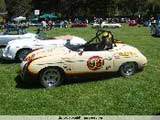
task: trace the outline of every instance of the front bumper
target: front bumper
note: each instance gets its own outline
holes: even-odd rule
[[[2,49],[2,58],[6,60],[14,60],[16,58],[4,49]]]
[[[160,35],[160,31],[156,31],[155,35],[159,37]]]
[[[38,75],[36,74],[31,73],[28,69],[29,63],[27,62],[22,62],[21,65],[21,69],[19,73],[20,76],[22,81],[28,83],[32,83],[35,82],[33,83],[38,82]]]

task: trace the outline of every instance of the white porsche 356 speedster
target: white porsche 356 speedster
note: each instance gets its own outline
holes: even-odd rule
[[[123,76],[129,76],[134,74],[137,70],[142,68],[147,64],[147,60],[146,58],[139,50],[132,46],[125,44],[124,43],[115,41],[111,32],[102,30],[97,32],[96,36],[84,45],[76,47],[77,46],[67,46],[49,47],[37,50],[34,51],[27,55],[25,59],[21,64],[21,70],[20,75],[23,81],[28,81],[30,77],[33,78],[37,78],[33,80],[37,80],[45,87],[54,87],[60,85],[63,80],[64,80],[66,76],[71,75],[78,75],[88,73],[86,74],[91,73],[96,74],[94,73],[109,72],[115,72],[119,71],[119,73]],[[101,45],[100,37],[99,36],[104,32],[106,32],[111,35],[111,39],[113,40],[112,47],[113,48],[108,49],[104,49],[100,47]],[[96,42],[92,41],[96,40]]]
[[[68,35],[53,37],[55,38],[48,38],[45,36],[44,38],[44,35],[40,34],[41,35],[37,35],[35,38],[29,39],[25,39],[10,41],[5,48],[4,50],[3,48],[3,58],[8,60],[12,60],[21,61],[25,58],[27,54],[33,50],[44,47],[49,46],[63,45],[67,44],[74,45],[82,45],[86,43],[87,42],[83,39],[79,37],[75,36]]]

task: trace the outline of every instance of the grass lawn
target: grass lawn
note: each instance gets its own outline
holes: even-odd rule
[[[110,77],[106,76],[102,78],[81,78],[80,80],[76,78],[56,88],[49,89],[45,89],[40,86],[35,86],[19,85],[16,81],[17,72],[20,68],[18,63],[3,63],[0,59],[0,114],[3,115],[68,115],[121,115],[151,115],[160,114],[160,61],[160,38],[151,37],[149,29],[150,28],[134,26],[136,27],[130,27],[124,24],[121,29],[110,29],[114,34],[116,39],[122,40],[126,43],[132,45],[136,47],[147,57],[148,61],[148,65],[143,71],[136,74],[130,77],[124,78],[120,76]],[[70,34],[79,36],[84,38],[88,40],[93,37],[94,37],[96,30],[89,27],[90,28],[75,28],[59,29],[47,31],[48,36],[52,36]],[[33,28],[28,30],[35,32]]]

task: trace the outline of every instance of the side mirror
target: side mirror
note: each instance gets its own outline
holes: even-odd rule
[[[79,55],[82,55],[84,50],[83,48],[80,48],[78,52]]]

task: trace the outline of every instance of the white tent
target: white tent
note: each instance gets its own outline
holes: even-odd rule
[[[18,21],[17,22],[21,21],[26,20],[26,17],[20,16],[15,18],[14,17],[14,21]]]

